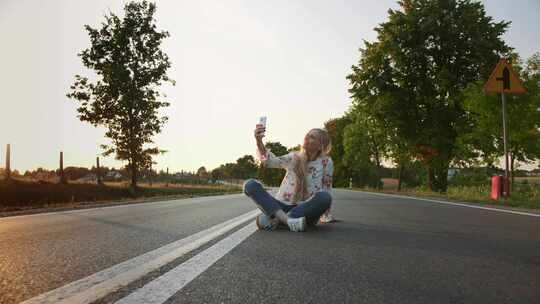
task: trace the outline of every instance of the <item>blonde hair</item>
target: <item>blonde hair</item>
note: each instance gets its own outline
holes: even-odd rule
[[[293,171],[297,178],[295,185],[294,193],[290,201],[294,203],[296,202],[307,199],[309,195],[308,190],[308,185],[307,178],[309,173],[308,170],[308,155],[301,144],[301,150],[294,155],[293,162]],[[317,153],[315,159],[326,156],[330,153],[331,147],[331,142],[330,137],[327,131],[323,129],[318,128],[314,128],[307,133],[314,131],[317,133],[317,136],[320,143],[321,144],[320,149]]]

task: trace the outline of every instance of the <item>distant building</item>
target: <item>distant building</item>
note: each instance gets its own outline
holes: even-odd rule
[[[89,174],[81,178],[77,179],[77,182],[83,182],[87,183],[92,182],[97,182],[97,175],[92,173]]]
[[[193,177],[193,174],[191,174],[188,172],[181,171],[183,172],[180,172],[173,174],[173,177],[177,179],[184,179]]]
[[[105,176],[105,178],[110,179],[118,180],[122,178],[123,177],[121,173],[117,171],[109,171]]]

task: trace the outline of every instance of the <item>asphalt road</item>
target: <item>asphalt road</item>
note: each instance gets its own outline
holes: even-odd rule
[[[138,303],[133,298],[138,294],[149,295],[161,293],[163,299],[155,303],[538,303],[540,298],[540,217],[408,199],[337,190],[334,197],[334,213],[340,222],[318,226],[304,233],[294,233],[283,230],[269,232],[253,231],[251,219],[215,239],[100,300],[95,303]],[[16,303],[30,299],[85,278],[239,216],[256,209],[250,200],[241,194],[220,197],[202,198],[6,218],[0,219],[0,303]],[[185,279],[185,284],[165,290],[168,281],[175,283]],[[215,263],[202,266],[209,256],[214,256]],[[148,288],[155,279],[160,290]],[[230,240],[243,233],[235,243]],[[191,273],[193,277],[186,280],[185,275]],[[198,267],[200,275],[192,270]]]

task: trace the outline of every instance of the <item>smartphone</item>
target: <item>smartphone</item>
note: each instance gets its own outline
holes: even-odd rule
[[[259,124],[263,126],[265,128],[266,128],[266,124],[267,118],[266,116],[261,116],[259,120]]]

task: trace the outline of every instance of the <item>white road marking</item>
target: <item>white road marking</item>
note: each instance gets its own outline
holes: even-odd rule
[[[224,239],[185,262],[125,297],[118,301],[117,304],[159,304],[163,303],[211,266],[257,230],[255,223],[251,223]]]
[[[65,304],[89,303],[93,302],[140,278],[150,272],[176,259],[234,228],[256,217],[261,212],[257,209],[232,219],[172,243],[121,263],[109,268],[59,288],[40,295],[23,302],[24,304],[37,303]]]
[[[458,206],[465,207],[480,209],[493,211],[507,213],[522,215],[537,217],[540,217],[540,214],[531,213],[509,210],[501,209],[478,206],[475,206],[463,203],[456,203],[436,200],[430,199],[421,198],[409,196],[398,195],[379,193],[362,191],[358,191],[345,189],[338,189],[344,191],[361,193],[368,194],[383,196],[395,197],[399,198],[419,200],[424,201],[433,202],[441,204]]]

